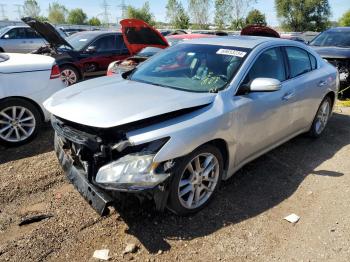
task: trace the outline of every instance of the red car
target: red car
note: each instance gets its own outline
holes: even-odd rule
[[[132,70],[139,64],[143,62],[163,49],[182,41],[197,38],[215,37],[213,35],[201,34],[192,34],[172,35],[165,38],[160,32],[141,20],[135,19],[125,19],[120,22],[125,43],[129,50],[132,56],[126,59],[116,61],[110,64],[107,71],[107,75],[110,76]]]

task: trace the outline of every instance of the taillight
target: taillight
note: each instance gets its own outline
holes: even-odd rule
[[[51,79],[55,79],[60,77],[60,70],[58,65],[54,65],[51,70],[50,80]]]
[[[112,76],[116,74],[113,69],[114,68],[110,69],[107,71],[107,76]]]

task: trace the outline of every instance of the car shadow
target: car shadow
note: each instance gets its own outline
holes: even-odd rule
[[[156,213],[151,202],[147,202],[137,206],[133,204],[122,208],[120,206],[116,208],[120,216],[128,226],[127,233],[135,236],[150,253],[155,253],[161,250],[166,251],[172,248],[167,240],[173,239],[182,240],[189,240],[208,235],[230,224],[235,224],[258,215],[274,207],[292,195],[308,175],[327,176],[336,179],[344,174],[329,170],[317,170],[317,167],[325,161],[330,159],[341,149],[350,143],[350,117],[345,115],[335,113],[330,121],[328,126],[321,138],[314,140],[306,136],[300,136],[292,140],[245,166],[231,178],[223,183],[216,197],[208,206],[198,213],[189,217],[179,217],[167,211],[163,213]]]
[[[25,158],[52,151],[54,149],[53,146],[54,132],[49,124],[44,124],[41,128],[37,136],[30,142],[26,144],[16,147],[8,147],[0,146],[0,165],[9,162]]]

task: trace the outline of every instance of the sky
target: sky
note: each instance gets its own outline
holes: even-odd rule
[[[109,16],[110,22],[116,22],[121,15],[121,10],[120,6],[123,0],[58,0],[58,2],[64,5],[69,9],[78,8],[82,8],[89,17],[95,16],[102,18],[103,9],[102,5],[103,1],[106,1],[108,5]],[[252,5],[250,9],[256,8],[265,13],[269,25],[274,26],[279,25],[274,6],[274,0],[258,0],[257,3]],[[345,11],[350,9],[350,0],[329,0],[332,12],[331,20],[336,21],[340,18]],[[151,11],[155,16],[157,21],[166,21],[166,0],[149,0]],[[4,8],[6,16],[11,20],[18,20],[18,14],[16,5],[23,4],[24,0],[0,0],[0,5],[5,4]],[[41,15],[47,16],[49,4],[56,0],[37,0],[41,8]],[[145,0],[124,0],[125,4],[131,5],[136,7],[140,7],[144,4]],[[213,3],[210,9],[211,17],[213,21],[214,11]],[[180,0],[183,4],[186,9],[187,7],[187,0]],[[1,18],[1,6],[0,8],[0,20]]]

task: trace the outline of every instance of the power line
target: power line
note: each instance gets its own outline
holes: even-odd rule
[[[7,18],[5,14],[5,10],[6,4],[0,4],[0,12],[1,16],[0,14],[0,20],[6,20]]]
[[[110,6],[107,2],[106,0],[103,0],[103,2],[101,6],[102,6],[103,12],[97,15],[101,15],[103,18],[103,20],[104,24],[108,25],[109,23],[109,19],[110,13],[108,11]]]

